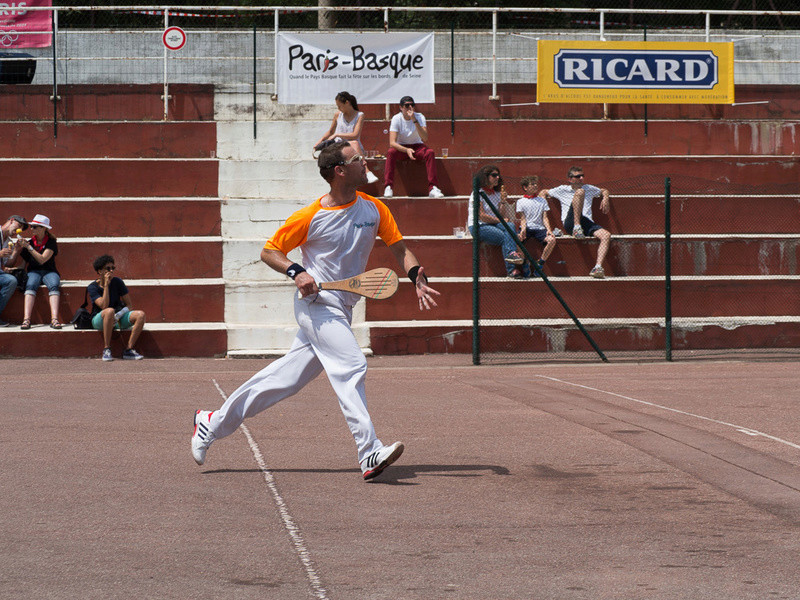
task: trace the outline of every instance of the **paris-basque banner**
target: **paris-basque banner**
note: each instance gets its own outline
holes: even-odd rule
[[[377,103],[397,103],[402,96],[411,95],[418,103],[434,103],[434,34],[395,33],[330,34],[326,33],[293,34],[278,33],[277,64],[278,102],[282,104],[332,104],[336,95],[343,90],[354,95],[360,104]]]
[[[604,42],[553,41],[539,40],[538,45],[537,102],[586,103],[613,103],[728,104],[734,102],[734,43]]]

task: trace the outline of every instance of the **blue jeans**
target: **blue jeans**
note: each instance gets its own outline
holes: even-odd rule
[[[42,283],[48,287],[49,295],[60,295],[60,277],[58,273],[54,271],[29,270],[25,294],[28,295],[36,295],[39,286]]]
[[[500,246],[503,254],[504,258],[513,252],[518,250],[517,246],[513,237],[508,233],[503,225],[499,223],[494,224],[484,223],[479,223],[480,233],[480,242],[491,245]],[[511,263],[505,262],[507,273],[508,275],[518,266]],[[473,237],[476,237],[474,225],[469,227],[470,232]],[[529,266],[525,264],[525,270],[529,271]]]
[[[16,277],[8,273],[0,272],[0,314],[4,310],[14,291],[17,285],[17,281]]]

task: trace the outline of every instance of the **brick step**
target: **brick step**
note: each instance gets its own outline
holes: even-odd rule
[[[712,195],[692,196],[672,193],[671,229],[674,234],[774,233],[778,234],[799,232],[796,218],[800,196],[794,195],[767,196],[761,195]],[[382,199],[391,210],[402,233],[407,236],[430,235],[453,235],[453,227],[465,227],[468,214],[468,197],[448,197],[437,199],[422,197],[395,197]],[[613,234],[664,234],[664,194],[646,195],[633,195],[617,194],[611,189],[611,212],[607,216],[598,209],[598,199],[594,202],[593,219]],[[551,226],[564,229],[560,217],[560,203],[550,199]],[[518,195],[518,190],[508,189],[510,195]]]
[[[649,121],[647,136],[640,121],[587,120],[493,120],[459,121],[452,137],[450,122],[432,121],[428,124],[430,145],[438,156],[442,157],[441,147],[447,147],[451,157],[510,156],[525,156],[533,153],[546,156],[571,156],[594,155],[598,156],[693,155],[787,155],[800,154],[800,138],[797,134],[799,122],[767,121],[718,121],[714,120],[692,121]],[[388,136],[381,132],[388,127],[388,122],[374,124],[370,123],[363,128],[362,141],[366,149],[377,149],[384,155],[388,147]]]
[[[795,237],[780,236],[745,238],[737,237],[673,238],[671,262],[673,276],[738,275],[800,275],[800,233]],[[604,267],[607,277],[663,276],[665,272],[665,247],[663,238],[614,236]],[[472,277],[473,239],[441,238],[406,238],[408,245],[432,277]],[[571,237],[560,237],[544,269],[548,277],[585,276],[595,264],[598,242],[594,240],[577,240]],[[501,277],[506,275],[505,263],[498,247],[482,245],[480,276]],[[395,262],[389,248],[378,242],[368,264],[368,269],[391,265]],[[532,258],[539,259],[543,246],[534,240],[526,240],[525,245]]]
[[[197,196],[216,197],[218,193],[218,165],[215,159],[49,159],[42,160],[28,159],[0,159],[0,167],[5,173],[14,174],[4,179],[3,192],[4,196],[35,197],[148,197],[176,197]]]
[[[96,276],[92,266],[94,259],[103,254],[113,255],[118,269],[117,273],[124,279],[133,278],[207,278],[222,277],[222,238],[191,237],[179,238],[110,238],[58,238],[59,253],[56,258],[56,265],[63,279],[84,279]]]
[[[457,133],[462,119],[531,119],[538,120],[561,119],[574,120],[597,119],[636,119],[641,121],[644,129],[645,105],[637,104],[543,103],[536,106],[536,85],[529,83],[497,85],[497,99],[492,99],[492,86],[488,84],[457,84],[454,89],[448,84],[435,85],[436,104],[419,103],[417,109],[429,119],[451,120],[451,95],[454,99],[455,128]],[[649,120],[668,119],[672,120],[697,119],[734,120],[757,119],[774,119],[797,120],[800,113],[800,88],[796,85],[742,85],[736,84],[736,105],[712,104],[647,104],[647,115]],[[384,105],[359,105],[369,120],[385,120]],[[400,109],[396,104],[389,107],[393,115]],[[764,104],[743,104],[741,103],[770,101]]]
[[[153,323],[166,322],[224,322],[224,282],[220,279],[198,280],[138,280],[126,279],[134,307],[145,311],[148,321]],[[84,301],[86,288],[90,280],[75,281],[63,280],[61,289],[60,316],[62,323],[67,322]],[[50,314],[46,288],[40,288],[35,303],[32,318],[33,324],[50,324]],[[14,293],[2,314],[3,320],[17,324],[21,323],[23,318],[23,294]]]
[[[60,99],[57,105],[58,121],[124,120],[137,121],[160,121],[164,119],[163,85],[153,84],[135,85],[113,84],[81,84],[77,85],[59,85],[58,90]],[[0,114],[7,120],[50,121],[52,129],[53,105],[51,101],[52,87],[47,85],[0,85]],[[210,84],[174,84],[169,86],[170,101],[168,107],[168,120],[214,121],[214,86]]]
[[[790,314],[800,314],[800,297],[794,292],[800,278],[787,276],[751,277],[677,277],[672,279],[673,315],[677,317],[722,317],[746,314],[771,317]],[[551,280],[556,289],[579,318],[658,318],[664,316],[665,286],[663,278],[615,278],[596,280],[586,276]],[[442,294],[437,300],[438,308],[430,311],[420,311],[410,282],[403,280],[397,294],[385,301],[366,302],[366,321],[414,320],[429,321],[472,318],[472,278],[441,280],[433,279],[431,285]],[[512,280],[505,278],[481,279],[481,317],[488,319],[549,319],[566,317],[564,310],[542,280]]]
[[[0,137],[3,141],[0,151],[3,157],[17,158],[207,158],[216,156],[216,125],[213,121],[199,122],[163,122],[68,122],[59,126],[57,137],[54,137],[52,123],[40,122],[0,122]]]
[[[473,175],[485,164],[496,164],[507,181],[507,186],[517,185],[519,178],[533,174],[540,175],[544,188],[564,183],[568,169],[574,165],[583,166],[587,176],[586,182],[607,188],[613,193],[663,194],[665,177],[672,177],[672,194],[797,194],[796,183],[800,178],[800,158],[789,156],[615,156],[590,156],[550,157],[537,156],[436,159],[440,187],[447,196],[471,194]],[[401,161],[396,166],[394,190],[395,196],[427,196],[428,191],[424,164],[414,161]],[[369,159],[369,167],[383,179],[385,159]],[[521,192],[511,187],[510,192]]]
[[[40,357],[57,358],[99,358],[103,347],[102,333],[91,330],[75,330],[70,326],[58,331],[45,326],[33,326],[30,330],[20,331],[18,327],[0,328],[0,356],[5,358]],[[224,323],[147,323],[135,348],[147,359],[169,357],[225,357],[227,349],[227,333]],[[113,334],[111,349],[117,363],[127,343],[129,332]]]
[[[48,216],[58,232],[68,232],[70,236],[89,237],[219,236],[221,231],[220,199],[212,198],[116,198],[112,199],[68,198],[47,199],[39,198],[0,198],[0,220],[12,214],[19,214],[29,219],[38,213]]]
[[[797,348],[800,343],[800,316],[781,319],[760,320],[750,318],[728,319],[676,320],[673,324],[672,349],[677,352],[684,350],[725,349]],[[370,330],[371,347],[375,355],[394,355],[444,353],[472,353],[472,324],[468,321],[449,324],[389,323],[372,324]],[[572,322],[562,321],[556,323],[536,323],[496,326],[485,324],[481,327],[480,344],[482,353],[505,352],[513,353],[534,352],[563,353],[567,352],[584,353],[597,357],[588,341]],[[666,343],[663,321],[619,322],[601,323],[588,321],[583,324],[602,351],[613,361],[613,351],[639,352],[651,351],[663,357]]]

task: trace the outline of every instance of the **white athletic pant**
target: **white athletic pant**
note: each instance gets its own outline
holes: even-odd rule
[[[209,423],[215,439],[224,437],[234,432],[244,420],[295,394],[325,370],[357,446],[359,463],[383,444],[377,438],[367,408],[365,389],[366,359],[351,329],[352,310],[312,302],[308,299],[300,299],[295,294],[295,315],[300,328],[289,352],[260,371],[231,394],[219,410],[214,412]]]

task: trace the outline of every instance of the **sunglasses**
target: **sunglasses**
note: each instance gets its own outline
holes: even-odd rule
[[[31,229],[43,229],[44,227],[40,225],[30,225]]]
[[[570,175],[570,178],[583,178],[584,176],[584,174],[582,173],[580,174],[576,174]]]
[[[337,163],[339,165],[349,165],[355,162],[360,162],[365,160],[364,156],[360,155],[357,154],[352,157],[351,158],[341,162]]]
[[[500,173],[498,172],[494,172],[489,174],[489,177],[500,177]]]
[[[115,266],[107,266],[102,270],[106,271],[110,271],[111,272],[115,271]]]
[[[415,107],[415,104],[413,103],[406,103],[402,105],[402,106],[406,108],[411,107]]]

